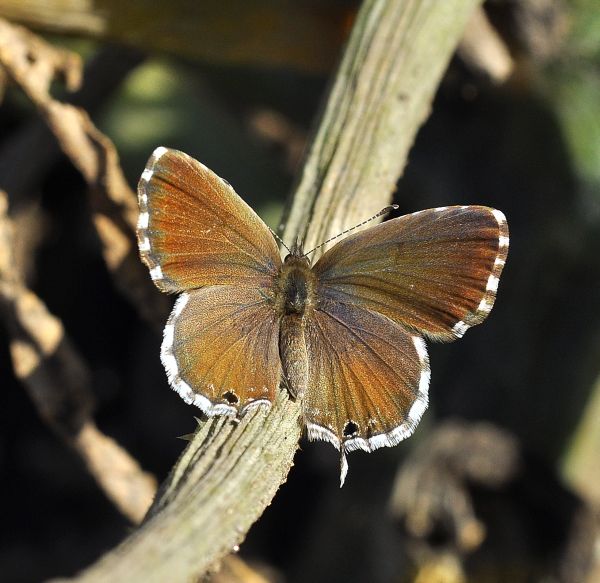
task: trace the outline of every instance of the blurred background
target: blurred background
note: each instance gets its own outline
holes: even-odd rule
[[[271,581],[574,581],[599,582],[600,420],[600,11],[595,0],[490,0],[470,27],[441,84],[429,117],[418,136],[394,199],[401,214],[441,205],[482,204],[501,209],[509,220],[511,244],[495,307],[487,321],[454,344],[430,346],[432,375],[430,407],[413,438],[394,448],[350,455],[350,472],[344,489],[339,489],[338,454],[330,445],[303,441],[288,479],[242,545],[239,557]],[[0,2],[0,17],[25,26],[49,44],[79,54],[84,64],[83,83],[75,93],[56,82],[51,95],[84,108],[100,131],[114,142],[127,182],[133,189],[153,148],[160,145],[185,150],[225,179],[275,229],[359,3],[340,0],[217,4],[105,2],[101,11],[74,1],[66,11],[61,2]],[[161,482],[186,444],[177,437],[195,430],[194,413],[168,386],[159,357],[161,335],[124,296],[107,266],[92,214],[88,185],[42,121],[34,99],[1,75],[4,93],[0,111],[0,187],[6,191],[15,235],[13,251],[24,281],[63,325],[71,346],[85,366],[96,425]],[[8,324],[0,324],[0,581],[31,582],[75,574],[122,540],[133,527],[102,492],[78,455],[46,421],[13,369]]]

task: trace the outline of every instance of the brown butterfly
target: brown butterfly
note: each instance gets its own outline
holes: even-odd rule
[[[469,327],[481,323],[491,311],[508,250],[508,225],[502,212],[482,206],[454,206],[425,210],[391,220],[349,236],[330,248],[313,266],[299,244],[282,261],[276,241],[266,225],[224,180],[185,153],[158,147],[149,160],[138,185],[140,213],[137,232],[140,254],[159,290],[180,294],[164,330],[161,357],[171,385],[186,402],[196,405],[207,415],[240,415],[254,407],[271,404],[282,379],[293,397],[300,399],[309,439],[329,440],[341,453],[341,484],[347,473],[346,453],[358,449],[369,451],[398,444],[413,432],[427,406],[430,374],[425,338],[446,342],[461,337]]]

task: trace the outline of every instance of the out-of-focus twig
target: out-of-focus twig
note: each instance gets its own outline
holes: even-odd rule
[[[49,170],[62,155],[59,144],[48,126],[41,117],[33,116],[18,126],[0,145],[0,188],[10,193],[13,216],[21,211],[21,207],[28,204],[38,191]],[[69,103],[84,109],[92,115],[122,83],[125,77],[144,60],[144,56],[136,51],[122,47],[108,46],[101,49],[86,61],[83,75],[85,82],[74,92],[69,94]],[[27,172],[19,170],[26,167]],[[0,66],[0,73],[4,71]]]
[[[514,63],[508,48],[487,17],[484,9],[480,7],[474,13],[466,29],[458,49],[458,53],[468,66],[478,74],[486,76],[492,83],[500,84],[507,80],[514,68]]]
[[[583,416],[575,432],[568,450],[563,459],[563,470],[568,480],[581,495],[592,502],[596,507],[600,508],[600,459],[598,455],[600,448],[600,377],[596,382]]]
[[[566,40],[573,21],[572,17],[578,10],[573,3],[563,0],[517,0],[501,1],[487,2],[488,14],[518,62],[519,66],[524,65],[523,61],[540,65],[554,59],[559,56]]]
[[[281,149],[284,157],[285,164],[289,172],[293,172],[297,167],[300,161],[306,145],[307,136],[305,131],[296,126],[293,122],[280,113],[270,109],[257,109],[248,116],[248,123],[250,130],[262,140]]]
[[[174,0],[164,3],[150,3],[146,0],[103,0],[97,3],[86,0],[0,0],[0,16],[38,29],[114,40],[146,50],[165,51],[187,58],[215,63],[294,68],[310,71],[327,71],[334,65],[339,49],[345,38],[357,3],[334,0],[314,0],[275,2],[271,0],[230,0],[225,3],[218,0]]]
[[[13,81],[17,83],[33,103],[56,137],[63,151],[82,174],[90,186],[94,222],[103,246],[104,258],[121,292],[132,301],[144,316],[158,327],[162,326],[169,302],[155,290],[147,275],[147,271],[139,260],[135,232],[138,211],[135,195],[128,185],[119,164],[117,153],[111,141],[96,128],[85,111],[52,98],[49,92],[51,83],[56,76],[64,78],[68,89],[73,90],[81,84],[81,61],[76,55],[49,45],[28,31],[0,19],[0,66]]]
[[[476,516],[464,483],[474,483],[490,488],[499,488],[514,476],[519,464],[519,450],[517,440],[509,434],[490,425],[483,423],[468,427],[448,422],[439,429],[415,455],[403,464],[395,484],[391,501],[391,512],[397,519],[402,520],[408,532],[415,538],[427,539],[439,524],[443,523],[460,552],[469,552],[480,546],[485,537],[485,527]]]
[[[518,440],[509,432],[486,422],[472,423],[457,420],[444,422],[414,450],[400,468],[392,496],[390,509],[404,535],[404,546],[417,564],[419,581],[445,580],[460,583],[469,580],[482,580],[490,573],[496,573],[496,580],[526,581],[547,579],[570,583],[585,581],[594,567],[594,547],[600,531],[594,509],[567,489],[548,466],[523,452]]]
[[[23,384],[42,418],[69,444],[78,452],[89,470],[106,494],[123,514],[133,522],[139,522],[147,511],[156,489],[156,482],[153,476],[144,472],[133,458],[113,440],[100,432],[92,419],[93,397],[90,391],[90,374],[85,364],[69,340],[60,321],[50,313],[42,301],[22,283],[13,257],[14,241],[13,225],[8,215],[8,200],[5,193],[0,192],[0,313],[10,336],[9,347],[15,373]]]

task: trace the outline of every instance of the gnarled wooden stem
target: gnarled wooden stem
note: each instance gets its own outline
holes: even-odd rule
[[[287,215],[284,239],[291,242],[297,235],[305,236],[307,248],[376,212],[388,203],[417,131],[429,112],[434,92],[470,16],[481,0],[369,0],[362,5]],[[254,521],[258,519],[288,474],[301,434],[300,407],[281,390],[270,412],[254,411],[238,423],[220,418],[200,422],[200,427],[164,485],[142,526],[118,547],[82,574],[78,581],[189,581],[200,575],[239,544]]]

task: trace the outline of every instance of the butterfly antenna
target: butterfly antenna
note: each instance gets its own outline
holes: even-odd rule
[[[269,227],[268,227],[270,231],[274,237],[288,252],[289,253],[291,253],[290,249],[287,246],[284,242],[277,234],[274,230]]]
[[[373,220],[379,218],[379,217],[399,208],[395,203],[384,208],[376,214],[368,219],[338,234],[323,242],[311,250],[305,253],[304,256],[305,257],[327,244],[336,239],[354,230],[363,226]]]

